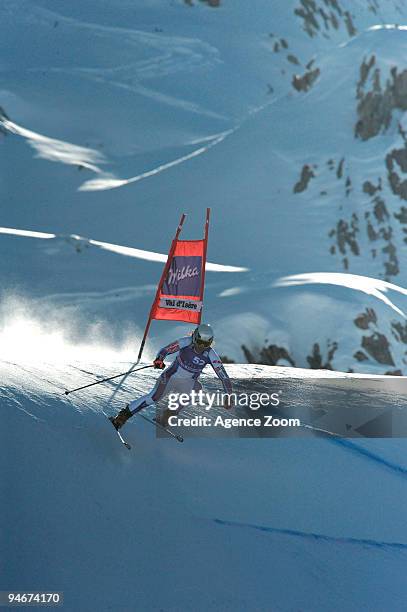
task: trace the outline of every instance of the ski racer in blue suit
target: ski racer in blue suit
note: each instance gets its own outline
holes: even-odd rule
[[[208,324],[202,324],[197,327],[191,336],[184,337],[162,348],[158,353],[153,363],[155,368],[161,369],[165,368],[164,360],[168,355],[177,353],[175,360],[160,376],[151,392],[133,401],[118,413],[112,422],[116,429],[120,429],[129,418],[144,408],[155,403],[170,393],[189,393],[193,390],[197,392],[201,390],[202,386],[198,379],[206,365],[211,365],[216,374],[221,381],[226,394],[232,394],[232,386],[231,381],[217,353],[211,346],[214,337],[212,329]],[[225,408],[231,408],[230,398],[225,397]],[[169,414],[168,409],[161,422],[165,425]]]

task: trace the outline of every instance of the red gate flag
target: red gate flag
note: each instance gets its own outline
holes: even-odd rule
[[[201,321],[203,303],[206,259],[210,211],[208,207],[206,215],[204,238],[200,240],[178,240],[185,218],[185,214],[182,215],[176,234],[171,245],[166,264],[164,268],[150,312],[138,358],[140,360],[152,319],[182,321],[198,325]]]

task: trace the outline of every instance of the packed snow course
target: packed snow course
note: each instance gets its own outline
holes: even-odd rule
[[[341,440],[331,438],[295,439],[200,439],[187,437],[182,445],[172,439],[156,438],[154,427],[135,416],[123,430],[133,447],[129,452],[120,443],[105,415],[113,414],[131,398],[150,389],[158,373],[150,370],[128,376],[122,384],[106,383],[66,396],[64,391],[122,371],[133,364],[119,359],[108,364],[103,359],[47,362],[30,358],[0,361],[2,417],[0,463],[2,534],[1,589],[64,591],[64,609],[71,611],[112,610],[178,611],[233,610],[297,610],[318,611],[404,610],[406,597],[405,566],[407,559],[407,537],[404,508],[407,502],[407,464],[404,440]],[[287,377],[287,369],[253,366],[228,366],[229,374],[241,377]],[[309,370],[292,370],[297,381],[310,376]],[[353,384],[369,386],[369,378],[353,376]],[[208,373],[202,381],[214,383],[212,375]],[[313,376],[336,374],[314,372]]]
[[[403,53],[406,48],[407,7],[400,1],[279,2],[257,1],[255,11],[246,2],[148,1],[121,4],[91,0],[56,6],[52,0],[4,0],[0,9],[0,27],[3,44],[0,97],[0,136],[2,213],[0,242],[2,289],[65,310],[75,307],[85,318],[90,310],[109,326],[133,324],[142,329],[161,267],[181,212],[188,213],[184,238],[200,238],[206,206],[212,209],[208,259],[216,264],[206,278],[205,317],[216,326],[224,355],[240,363],[248,357],[241,345],[250,350],[254,362],[265,360],[261,350],[271,345],[285,349],[297,367],[307,367],[316,343],[322,360],[336,370],[383,374],[397,369],[406,375],[406,295],[405,114]],[[384,353],[364,348],[362,335],[386,347]],[[387,282],[385,293],[391,304],[378,298],[376,288]],[[363,334],[354,320],[370,312]],[[159,327],[157,344],[167,341],[167,328]],[[109,296],[112,311],[101,304]]]

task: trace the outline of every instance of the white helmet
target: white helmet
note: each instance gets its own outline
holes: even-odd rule
[[[210,325],[206,324],[200,324],[194,331],[192,335],[192,341],[194,345],[200,348],[206,348],[210,347],[212,343],[214,338],[214,334],[212,329]]]

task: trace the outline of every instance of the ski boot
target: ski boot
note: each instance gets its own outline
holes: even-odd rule
[[[119,430],[126,422],[132,415],[132,413],[129,408],[129,405],[126,405],[126,407],[119,411],[119,413],[115,416],[117,417],[109,417],[109,419],[116,430]]]

